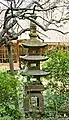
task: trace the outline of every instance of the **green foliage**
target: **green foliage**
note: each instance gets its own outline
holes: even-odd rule
[[[9,74],[5,72],[1,73],[0,71],[0,99],[1,97],[0,102],[4,102],[2,101],[6,102],[10,101],[11,103],[14,99],[16,90],[17,83],[14,78],[14,76],[12,76]]]
[[[69,101],[69,73],[68,75],[69,67],[69,52],[57,51],[58,52],[54,51],[50,54],[49,55],[49,59],[46,61],[45,62],[43,65],[43,69],[46,71],[50,72],[50,74],[45,78],[46,86],[45,84],[46,89],[44,93],[45,103],[45,107],[46,117],[52,116],[56,116],[60,114],[60,115],[64,116],[65,113],[68,117],[69,108],[67,104],[69,103],[65,101]],[[62,115],[61,111],[63,112],[64,109],[64,113]],[[68,112],[65,112],[66,111]]]
[[[17,88],[19,84],[18,80],[16,80],[14,74],[13,76],[10,74],[6,72],[0,72],[0,120],[15,120],[13,119],[18,120],[19,120],[21,116],[21,114],[18,109],[18,102],[17,91],[16,87]]]
[[[47,119],[43,119],[46,120],[69,120],[69,118],[45,118]]]
[[[49,77],[48,75],[49,79],[57,80],[55,81],[61,81],[61,82],[66,84],[67,83],[68,85],[69,81],[69,76],[67,72],[69,71],[69,52],[64,52],[60,51],[58,52],[54,52],[50,55],[48,60],[43,64],[43,68],[45,71],[49,71],[50,73]]]
[[[57,51],[58,52],[54,51],[49,54],[49,58],[43,65],[43,69],[46,71],[50,72],[50,74],[44,78],[44,82],[46,83],[45,87],[45,91],[43,93],[44,97],[44,101],[45,105],[44,104],[45,110],[45,116],[44,120],[68,120],[69,118],[58,118],[60,115],[60,117],[64,117],[64,115],[69,116],[69,97],[69,72],[68,74],[69,68],[69,52]],[[24,105],[22,104],[24,96],[26,95],[24,89],[26,88],[24,88],[27,83],[27,78],[23,76],[18,72],[16,76],[14,74],[13,76],[8,73],[4,71],[5,72],[0,72],[0,120],[23,120],[25,119],[21,112],[20,113],[19,104],[21,108]],[[37,113],[34,115],[37,116]],[[63,111],[63,115],[62,113]],[[22,111],[22,108],[21,109]],[[34,119],[34,116],[33,117]]]

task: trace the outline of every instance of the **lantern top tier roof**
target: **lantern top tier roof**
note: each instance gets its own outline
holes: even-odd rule
[[[48,60],[48,57],[43,56],[39,55],[37,55],[39,56],[35,55],[30,56],[32,55],[27,55],[23,56],[20,56],[20,58],[26,61],[43,61]]]
[[[47,44],[43,42],[37,41],[39,40],[35,41],[31,41],[31,40],[27,42],[22,44],[25,48],[42,48],[47,46]]]

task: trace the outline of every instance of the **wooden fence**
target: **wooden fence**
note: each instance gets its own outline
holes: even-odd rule
[[[13,41],[12,48],[13,61],[16,62],[20,61],[19,60],[19,56],[21,56],[27,54],[27,52],[28,50],[23,47],[22,44],[22,43],[28,41],[26,40],[16,40],[18,41]],[[46,44],[48,44],[48,45],[45,49],[41,49],[41,54],[44,54],[44,52],[47,52],[45,53],[50,52],[54,49],[58,50],[69,51],[69,42],[50,42]],[[8,56],[7,49],[4,45],[0,47],[0,63],[8,63]]]

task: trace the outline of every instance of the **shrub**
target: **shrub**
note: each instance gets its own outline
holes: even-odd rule
[[[49,58],[48,60],[44,62],[43,66],[43,70],[50,72],[50,73],[45,79],[45,80],[47,83],[45,87],[46,87],[45,94],[44,92],[45,98],[45,103],[46,107],[45,108],[48,113],[46,112],[46,115],[54,115],[53,111],[57,111],[55,112],[55,116],[57,112],[58,114],[59,110],[61,113],[61,108],[64,109],[65,109],[65,111],[69,109],[67,105],[65,104],[67,100],[68,102],[69,100],[69,73],[68,75],[69,67],[69,52],[57,51],[58,52],[54,51],[50,54],[49,53]],[[61,107],[61,105],[62,107],[64,103],[65,105],[64,107],[66,108]],[[49,110],[50,112],[51,110],[53,114],[50,114]],[[69,115],[66,112],[64,113],[67,115]]]
[[[17,87],[19,83],[18,84],[18,80],[16,80],[14,74],[13,76],[10,74],[6,72],[0,72],[0,119],[1,119],[5,118],[3,119],[6,120],[7,117],[7,120],[11,120],[15,119],[15,120],[20,118],[21,114],[18,109],[18,102],[17,91],[16,87]]]

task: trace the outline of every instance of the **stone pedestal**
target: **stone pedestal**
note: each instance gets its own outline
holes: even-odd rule
[[[24,100],[24,110],[26,113],[30,113],[34,111],[32,111],[33,109],[32,110],[33,106],[37,112],[41,114],[45,113],[44,112],[44,102],[42,92],[44,90],[44,86],[42,85],[27,85],[29,86],[25,86],[26,96],[26,98]]]

